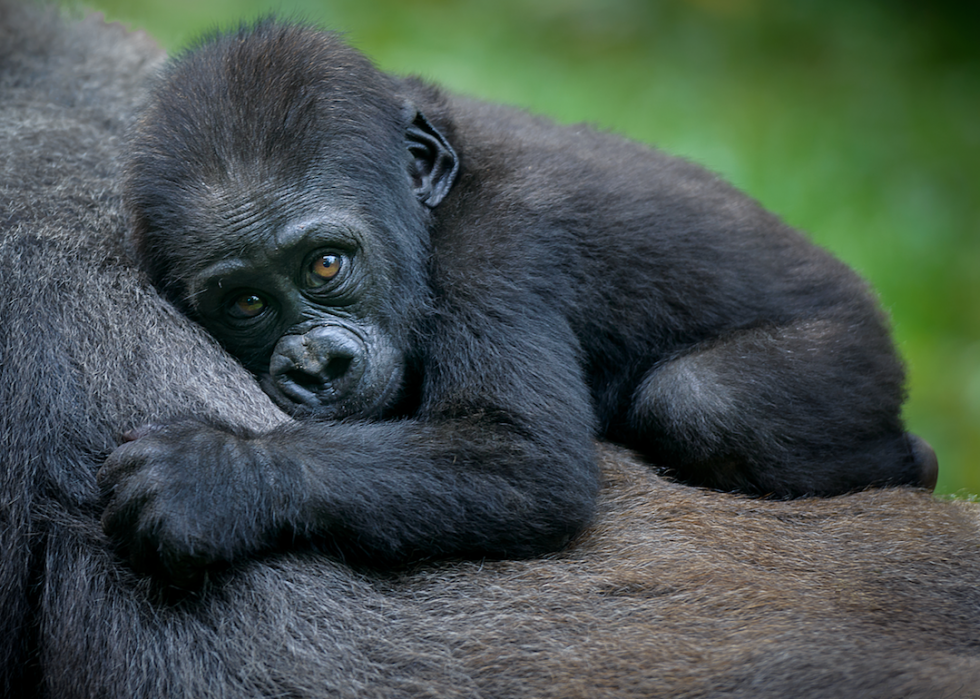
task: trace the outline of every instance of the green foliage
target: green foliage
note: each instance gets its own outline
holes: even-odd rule
[[[940,491],[980,493],[980,268],[980,49],[977,43],[977,11],[953,2],[925,4],[868,0],[500,0],[491,4],[475,0],[210,0],[90,0],[109,17],[146,30],[173,49],[205,30],[275,10],[347,31],[349,39],[388,70],[422,74],[464,93],[521,105],[564,121],[587,121],[680,154],[718,171],[856,267],[874,284],[891,316],[912,377],[907,415],[910,428],[931,442],[940,456]]]

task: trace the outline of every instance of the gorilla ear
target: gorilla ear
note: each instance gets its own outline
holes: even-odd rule
[[[459,168],[458,156],[446,139],[428,120],[421,112],[417,112],[414,119],[406,131],[406,146],[413,159],[409,169],[415,193],[421,203],[430,208],[437,206],[450,191]]]

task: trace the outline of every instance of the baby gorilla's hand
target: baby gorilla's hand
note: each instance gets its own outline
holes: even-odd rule
[[[128,441],[111,453],[97,476],[107,502],[101,521],[105,532],[114,539],[135,570],[161,578],[179,587],[195,587],[209,568],[241,558],[266,547],[277,535],[277,523],[288,509],[272,476],[270,460],[258,440],[196,421],[190,420],[164,425],[146,426],[127,435]]]

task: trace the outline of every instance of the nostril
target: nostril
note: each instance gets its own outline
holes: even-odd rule
[[[323,378],[328,381],[334,381],[346,375],[350,367],[352,361],[351,357],[341,356],[330,358],[323,368]]]
[[[279,393],[295,403],[324,405],[338,401],[356,390],[363,375],[366,362],[366,348],[361,340],[345,329],[331,326],[316,327],[301,335],[288,335],[280,339],[269,363],[270,377]]]

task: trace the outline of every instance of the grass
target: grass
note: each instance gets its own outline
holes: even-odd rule
[[[92,0],[86,4],[132,26],[145,28],[166,47],[176,49],[205,29],[276,10],[348,31],[348,38],[387,70],[424,75],[461,92],[519,105],[565,122],[588,121],[701,163],[722,174],[855,267],[873,283],[890,315],[911,375],[907,424],[935,446],[941,463],[939,493],[980,493],[980,214],[980,49],[975,41],[978,11],[951,1],[923,5],[908,1],[848,0],[498,0],[493,4],[472,0],[323,0],[214,0]]]

